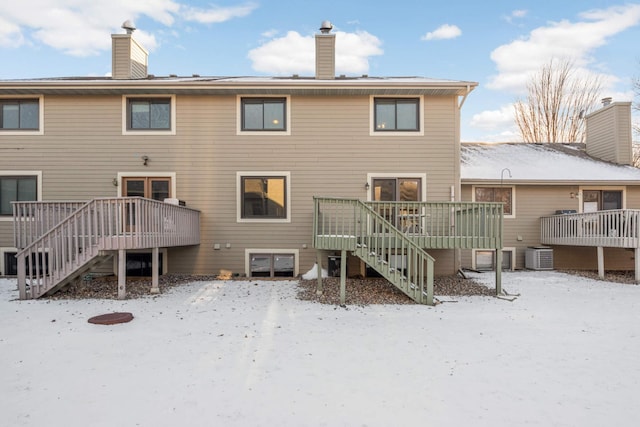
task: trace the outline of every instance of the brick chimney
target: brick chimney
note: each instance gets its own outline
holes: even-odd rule
[[[329,21],[323,21],[320,30],[320,34],[316,34],[315,38],[316,58],[316,79],[335,79],[335,34],[330,34],[330,32],[333,27]]]
[[[608,161],[624,165],[631,165],[633,161],[632,146],[632,135],[631,102],[611,102],[611,98],[604,98],[602,108],[586,116],[586,152],[590,155]]]
[[[148,51],[133,38],[133,33],[136,29],[132,22],[128,20],[123,23],[122,28],[126,29],[126,34],[112,34],[112,79],[143,79],[147,78],[148,57]]]

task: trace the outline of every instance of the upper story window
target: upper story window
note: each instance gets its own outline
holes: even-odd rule
[[[374,98],[374,132],[415,132],[420,130],[419,122],[420,114],[420,102],[419,98]]]
[[[128,125],[129,129],[141,129],[166,130],[170,129],[171,117],[171,104],[170,99],[160,98],[156,99],[129,99],[128,105],[129,109],[128,115],[129,121]]]
[[[39,127],[39,99],[19,99],[17,100],[0,100],[0,128],[4,130],[37,130]]]
[[[26,134],[43,134],[43,96],[35,97],[0,98],[0,133],[5,134],[19,135]]]
[[[161,96],[157,97],[123,97],[123,134],[159,134],[175,134],[175,96]]]
[[[515,217],[514,200],[514,187],[475,187],[474,192],[474,202],[502,202],[504,205],[503,212],[506,217]]]
[[[279,136],[291,134],[291,100],[289,95],[276,97],[244,95],[237,95],[236,102],[237,110],[236,129],[237,135],[277,135]]]
[[[11,202],[16,201],[38,201],[38,190],[37,186],[38,180],[38,176],[12,176],[14,175],[4,176],[0,175],[0,215],[4,216],[13,215],[13,210]]]
[[[287,129],[286,122],[286,98],[242,98],[241,103],[241,111],[242,131],[284,131]]]
[[[273,173],[264,173],[238,172],[238,205],[239,213],[238,218],[239,222],[271,221],[280,222],[289,222],[290,216],[289,193],[290,195],[289,172]]]

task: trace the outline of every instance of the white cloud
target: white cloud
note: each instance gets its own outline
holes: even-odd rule
[[[513,10],[510,15],[506,16],[502,18],[509,23],[513,23],[514,20],[523,18],[528,14],[528,10]]]
[[[278,75],[301,74],[313,75],[315,71],[315,45],[314,36],[304,36],[294,31],[289,31],[285,36],[273,39],[250,51],[247,55],[252,62],[252,67],[256,71]],[[359,74],[369,72],[369,56],[382,55],[381,40],[365,31],[359,31],[351,33],[336,31],[336,72],[346,74]]]
[[[427,41],[432,40],[451,39],[461,36],[462,32],[458,26],[454,25],[444,24],[437,28],[435,31],[426,33],[421,39]]]
[[[640,20],[640,4],[633,5],[617,6],[602,10],[594,10],[586,12],[580,15],[582,20],[577,22],[570,22],[566,20],[550,23],[546,26],[535,29],[526,37],[496,48],[491,54],[491,58],[495,63],[499,73],[491,77],[486,87],[493,89],[505,90],[517,93],[522,93],[531,74],[537,72],[543,64],[554,58],[571,59],[577,68],[585,68],[593,62],[591,55],[596,48],[606,44],[608,38],[638,24]],[[611,76],[603,76],[605,81],[610,80]]]
[[[499,110],[487,110],[477,114],[473,115],[470,124],[472,127],[487,131],[495,130],[510,125],[514,124],[514,108],[512,103],[507,105],[503,105]]]
[[[136,18],[144,16],[166,26],[172,26],[178,18],[204,23],[222,22],[226,20],[247,15],[257,7],[252,3],[228,8],[212,7],[208,9],[197,9],[185,6],[174,0],[147,0],[141,1],[119,0],[93,0],[89,1],[67,0],[20,0],[18,1],[0,1],[0,47],[17,47],[30,41],[47,45],[72,56],[90,56],[111,49],[110,33],[121,32],[120,25],[124,20],[130,19],[135,22]],[[135,35],[151,52],[158,44],[154,35],[138,30]]]
[[[189,21],[193,21],[207,24],[224,22],[234,18],[243,17],[248,15],[259,6],[253,3],[249,3],[241,6],[229,7],[223,7],[213,6],[209,9],[196,8],[185,6],[181,6],[180,10],[183,18]]]
[[[21,46],[24,42],[24,38],[20,30],[19,26],[4,19],[0,15],[0,47],[17,47]]]

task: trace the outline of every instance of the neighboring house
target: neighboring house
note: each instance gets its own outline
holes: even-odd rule
[[[147,53],[129,33],[113,35],[113,70],[111,78],[55,78],[0,81],[0,274],[17,275],[23,299],[54,290],[91,270],[115,271],[123,281],[126,274],[151,274],[156,289],[158,273],[212,274],[225,273],[253,277],[293,277],[310,270],[318,260],[326,267],[329,255],[349,255],[350,274],[360,274],[366,264],[410,294],[416,284],[402,275],[415,268],[415,278],[437,275],[453,274],[461,267],[456,248],[500,247],[500,204],[453,203],[460,200],[460,107],[478,83],[424,78],[335,77],[335,36],[328,27],[316,36],[316,76],[279,77],[158,77],[147,73]],[[479,206],[491,215],[479,217]]]
[[[606,103],[602,108],[586,116],[586,144],[546,143],[542,144],[508,143],[492,144],[462,143],[462,200],[479,201],[500,201],[505,203],[503,267],[507,269],[525,268],[527,253],[530,247],[548,246],[552,248],[553,267],[560,269],[597,270],[600,261],[600,267],[609,270],[634,270],[639,236],[637,216],[640,208],[640,169],[632,167],[631,102]],[[480,250],[464,251],[462,264],[466,267],[492,269],[495,265],[492,252]]]

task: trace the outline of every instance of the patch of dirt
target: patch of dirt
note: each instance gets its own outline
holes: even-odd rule
[[[346,289],[345,304],[350,305],[394,304],[414,304],[416,303],[386,280],[381,278],[367,278],[359,279],[349,278],[346,282]],[[495,290],[480,284],[471,279],[466,279],[454,274],[454,276],[442,276],[434,278],[434,291],[435,299],[438,295],[455,296],[495,296]],[[323,291],[321,295],[316,295],[317,280],[299,280],[299,287],[298,298],[302,300],[315,301],[325,304],[339,305],[340,301],[340,279],[335,277],[323,278]]]
[[[604,279],[600,278],[597,271],[583,270],[556,270],[563,273],[564,273],[596,280],[619,283],[630,284],[637,284],[635,280],[635,271],[605,271]]]

